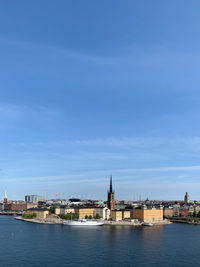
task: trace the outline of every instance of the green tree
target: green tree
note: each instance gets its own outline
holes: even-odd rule
[[[27,214],[29,213],[23,213],[22,216],[23,218],[32,219],[35,217],[37,217],[37,214],[35,213]]]
[[[55,206],[51,206],[50,208],[50,212],[53,213],[55,213]]]
[[[89,218],[88,215],[85,215],[85,219],[88,219]]]
[[[62,219],[67,220],[71,220],[72,219],[73,220],[77,218],[76,214],[71,212],[63,215],[61,215],[61,217]]]
[[[193,213],[191,212],[189,212],[188,216],[191,217],[193,217]]]
[[[199,210],[197,217],[200,218],[200,212]]]
[[[90,214],[88,217],[88,219],[92,219],[93,218]]]
[[[95,217],[95,219],[100,219],[100,215],[97,213]]]
[[[193,217],[197,217],[197,212],[195,210],[193,213]]]

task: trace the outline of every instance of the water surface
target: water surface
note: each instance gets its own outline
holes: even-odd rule
[[[200,226],[196,226],[183,224],[175,224],[162,226],[148,227],[116,226],[114,227],[107,226],[90,228],[73,227],[57,225],[44,225],[24,222],[16,220],[11,216],[0,216],[0,266],[7,266],[73,266],[160,266],[200,266]]]

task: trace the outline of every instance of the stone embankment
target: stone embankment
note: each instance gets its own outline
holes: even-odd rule
[[[30,219],[24,218],[20,216],[21,217],[15,217],[15,219],[24,221],[33,223],[44,224],[62,224],[62,220],[60,219],[56,219],[58,218],[54,219],[53,218],[51,219],[36,219],[38,218]]]
[[[188,220],[188,218],[173,218],[169,221],[177,223],[183,223],[195,225],[200,225],[200,220],[197,220],[197,221],[190,219],[192,220]]]
[[[136,220],[130,221],[126,220],[128,221],[105,221],[105,225],[116,226],[141,226],[142,224],[143,223]],[[157,222],[151,223],[154,225],[160,225],[171,224],[171,222],[170,221],[165,219],[165,220]]]

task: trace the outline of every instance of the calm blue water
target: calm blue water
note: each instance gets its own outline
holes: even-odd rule
[[[111,227],[107,226],[92,228],[87,228],[71,227],[56,225],[42,225],[14,220],[14,218],[9,216],[0,216],[0,266],[98,266],[194,266],[200,266],[200,226],[196,226],[181,224],[176,224],[153,227]]]

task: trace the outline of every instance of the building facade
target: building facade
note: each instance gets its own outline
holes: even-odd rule
[[[25,213],[30,214],[36,213],[34,214],[36,214],[36,218],[41,219],[46,219],[49,214],[49,210],[47,209],[33,208],[30,209],[26,211],[28,212]]]
[[[36,195],[26,195],[25,198],[25,202],[28,203],[38,203],[40,201],[44,201],[44,197]]]
[[[146,206],[142,206],[133,209],[132,214],[133,219],[137,219],[142,222],[149,222],[149,223],[162,221],[163,219],[163,209],[162,207],[158,208],[147,208]]]
[[[4,203],[4,210],[7,211],[25,211],[31,208],[37,208],[37,204],[35,203],[28,203],[17,201],[12,201],[14,202]]]
[[[95,217],[98,213],[100,217],[100,218],[104,220],[108,220],[110,217],[110,210],[106,207],[101,208],[103,207],[98,207],[96,208],[95,209]]]
[[[70,207],[59,207],[55,209],[55,214],[58,215],[64,215],[70,213],[75,213],[75,209]]]
[[[122,216],[122,211],[120,210],[111,210],[111,217],[110,215],[111,219],[111,220],[116,221],[121,221],[123,217]]]
[[[75,214],[78,219],[83,219],[87,216],[92,216],[93,219],[95,215],[95,208],[83,207],[76,207],[78,208],[74,208]]]

